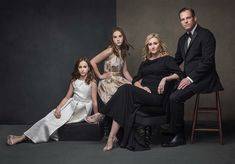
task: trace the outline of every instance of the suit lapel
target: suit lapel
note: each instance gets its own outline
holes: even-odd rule
[[[197,35],[197,31],[195,29],[193,36],[192,34],[192,38],[188,47],[187,51],[187,53],[193,43]]]
[[[186,55],[188,47],[187,44],[188,44],[187,41],[188,43],[187,39],[188,40],[187,36],[185,36],[184,43],[184,52]]]
[[[187,54],[194,41],[198,34],[197,30],[198,31],[197,29],[199,28],[199,24],[198,26],[194,32],[192,36],[192,38],[186,51],[185,52],[185,56]],[[187,42],[187,41],[186,40],[186,42]]]
[[[186,33],[182,36],[180,45],[181,45],[182,58],[183,56],[184,60],[186,56],[189,51],[189,50],[194,42],[196,38],[200,32],[200,28],[201,28],[198,24],[192,36],[192,38],[188,47],[187,46],[187,35]]]

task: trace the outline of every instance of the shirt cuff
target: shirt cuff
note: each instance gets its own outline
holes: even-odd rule
[[[189,82],[193,83],[193,81],[188,75],[187,78],[191,81]]]

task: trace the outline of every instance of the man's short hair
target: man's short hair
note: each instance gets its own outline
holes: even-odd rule
[[[181,9],[178,13],[179,16],[182,12],[186,11],[190,11],[193,17],[195,17],[195,13],[194,9],[185,7]]]

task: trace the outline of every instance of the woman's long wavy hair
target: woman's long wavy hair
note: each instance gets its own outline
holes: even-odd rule
[[[145,43],[144,49],[143,47],[144,60],[148,59],[152,57],[152,55],[149,51],[148,44],[149,44],[149,40],[153,38],[156,38],[158,41],[160,46],[160,50],[159,51],[160,57],[164,56],[169,55],[166,44],[163,42],[159,35],[160,34],[154,33],[149,34],[146,38]]]
[[[123,38],[123,42],[121,46],[120,47],[121,52],[121,56],[123,59],[126,58],[127,55],[129,55],[129,52],[128,51],[130,47],[132,48],[134,47],[130,44],[129,43],[127,40],[126,36],[123,29],[120,27],[116,27],[112,29],[112,32],[110,38],[110,44],[109,44],[111,48],[112,48],[115,55],[119,57],[118,47],[115,44],[113,40],[113,36],[114,32],[118,31],[122,34]]]
[[[95,79],[95,75],[93,69],[93,68],[90,63],[90,61],[86,58],[81,58],[77,60],[74,66],[74,67],[73,71],[71,75],[72,75],[72,77],[71,81],[75,81],[75,80],[80,78],[80,76],[81,76],[79,71],[78,69],[80,62],[84,61],[85,62],[88,64],[88,68],[89,68],[86,79],[85,80],[86,83],[88,84]]]

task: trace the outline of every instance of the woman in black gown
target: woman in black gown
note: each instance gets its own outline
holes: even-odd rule
[[[145,41],[144,54],[145,60],[141,64],[138,71],[137,76],[134,77],[132,83],[134,85],[126,84],[121,86],[108,102],[103,113],[104,114],[110,116],[113,120],[111,130],[108,139],[107,143],[103,150],[108,151],[112,149],[117,140],[116,136],[118,131],[120,127],[123,127],[123,137],[121,141],[121,146],[125,148],[128,144],[128,137],[130,133],[131,129],[133,125],[133,119],[136,111],[142,105],[156,106],[161,105],[164,93],[165,85],[167,81],[175,80],[179,79],[181,72],[178,66],[175,62],[173,57],[169,56],[167,50],[166,45],[163,43],[158,34],[153,33],[147,36]]]

